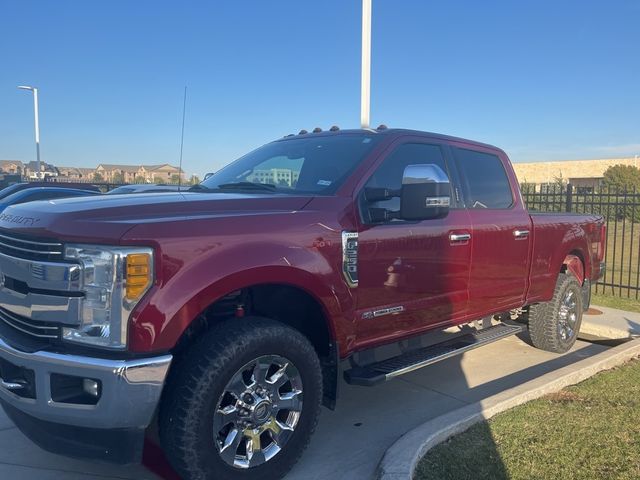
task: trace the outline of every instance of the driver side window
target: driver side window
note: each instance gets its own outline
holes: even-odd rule
[[[441,146],[433,144],[407,143],[399,146],[388,155],[366,183],[365,188],[386,188],[391,190],[400,191],[404,170],[408,165],[423,164],[435,164],[450,176],[444,157]],[[367,202],[361,194],[361,209],[363,217],[366,223],[371,223],[368,208],[382,208],[392,212],[400,211],[400,198],[396,197],[374,202]]]

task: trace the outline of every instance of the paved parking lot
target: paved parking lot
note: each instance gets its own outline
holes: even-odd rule
[[[423,422],[469,403],[475,402],[569,364],[607,349],[605,346],[579,341],[570,353],[562,356],[538,350],[528,345],[526,333],[518,337],[511,337],[410,374],[377,387],[357,387],[343,384],[337,410],[333,412],[323,409],[318,429],[301,461],[288,476],[287,480],[320,480],[340,478],[371,478],[385,450],[404,433]],[[119,467],[73,460],[44,452],[30,442],[1,413],[0,418],[0,478],[51,480],[108,479],[158,479],[141,467]]]

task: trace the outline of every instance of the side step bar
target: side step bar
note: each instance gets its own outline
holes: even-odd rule
[[[346,382],[353,385],[372,386],[432,364],[466,352],[483,345],[491,343],[506,337],[514,335],[523,331],[524,326],[509,324],[500,324],[471,333],[465,334],[438,344],[405,352],[401,355],[367,365],[357,366],[344,372],[344,377]]]

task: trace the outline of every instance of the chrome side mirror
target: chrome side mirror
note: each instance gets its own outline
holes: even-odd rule
[[[450,208],[451,188],[448,176],[440,167],[434,164],[407,165],[404,171],[401,190],[400,218],[407,220],[422,220],[442,218],[447,216]]]

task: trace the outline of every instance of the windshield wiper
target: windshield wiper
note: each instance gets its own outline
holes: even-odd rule
[[[256,183],[255,182],[241,181],[242,182],[227,183],[218,185],[217,188],[220,189],[228,189],[249,190],[253,189],[258,190],[268,191],[272,192],[277,190],[276,186],[272,184]]]
[[[212,191],[214,190],[201,184],[196,184],[188,188],[188,191]]]

